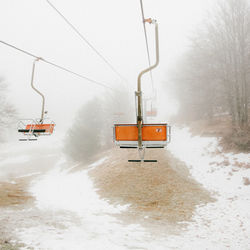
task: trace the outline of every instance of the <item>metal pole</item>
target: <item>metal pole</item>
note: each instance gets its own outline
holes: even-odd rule
[[[144,74],[150,71],[158,66],[159,62],[159,46],[158,29],[158,25],[156,21],[157,20],[155,20],[148,19],[143,21],[147,21],[150,20],[150,23],[153,23],[155,26],[155,33],[156,51],[156,60],[155,64],[148,68],[144,70],[139,74],[138,79],[138,83],[137,90],[136,94],[138,98],[138,113],[137,117],[138,133],[138,145],[139,149],[142,149],[142,126],[143,122],[142,109],[142,98],[141,83],[141,79]]]
[[[42,125],[44,118],[44,112],[45,102],[45,98],[43,94],[37,89],[35,88],[33,83],[34,81],[35,66],[36,62],[37,62],[42,58],[36,58],[33,63],[32,73],[31,82],[31,86],[42,98],[42,108],[40,122]]]

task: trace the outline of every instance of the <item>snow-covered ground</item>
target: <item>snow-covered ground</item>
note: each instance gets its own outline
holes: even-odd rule
[[[250,249],[250,185],[246,185],[245,181],[250,177],[250,154],[230,154],[222,153],[218,143],[217,138],[207,137],[192,136],[187,128],[181,129],[174,128],[173,140],[168,149],[172,152],[173,155],[186,163],[194,179],[203,185],[206,189],[210,191],[217,201],[202,207],[198,207],[194,216],[186,231],[178,237],[171,238],[173,243],[178,239],[176,246],[182,249]],[[181,248],[180,242],[184,243]]]
[[[23,177],[23,176],[45,171],[49,169],[54,167],[53,165],[62,154],[61,152],[62,144],[62,137],[56,137],[43,137],[39,138],[39,141],[26,142],[22,142],[17,140],[2,144],[0,144],[0,181],[5,181],[11,178]]]
[[[89,169],[96,167],[109,159],[104,158],[90,166],[88,170],[76,171],[72,171],[75,166],[67,166],[67,162],[61,154],[56,163],[50,171],[40,175],[34,179],[30,187],[30,191],[36,199],[36,208],[30,208],[30,214],[35,209],[45,214],[50,213],[49,220],[29,226],[18,226],[15,233],[20,241],[27,245],[22,249],[30,249],[29,247],[36,249],[68,249],[72,250],[83,249],[89,250],[104,249],[201,249],[250,249],[250,185],[246,185],[245,179],[250,177],[250,168],[245,167],[250,164],[249,155],[245,154],[223,154],[218,146],[217,138],[192,137],[187,128],[182,129],[174,128],[172,141],[168,148],[175,157],[183,161],[190,170],[192,177],[210,191],[216,201],[197,208],[192,221],[186,223],[187,227],[180,231],[178,235],[169,235],[161,236],[153,235],[140,225],[121,223],[114,215],[119,214],[126,210],[129,206],[112,206],[106,201],[100,199],[94,189],[93,184],[88,174]],[[27,161],[26,155],[22,155],[21,161]]]
[[[63,159],[50,173],[34,181],[30,191],[36,197],[37,201],[36,205],[40,210],[45,212],[51,209],[55,214],[52,223],[48,225],[37,226],[20,230],[18,234],[21,240],[29,246],[37,247],[39,249],[115,249],[127,249],[134,244],[128,240],[134,238],[138,238],[142,235],[140,227],[136,225],[123,226],[111,215],[119,213],[127,207],[125,206],[113,207],[98,197],[88,176],[88,170],[84,170],[79,172],[71,173],[67,170],[61,170],[60,165],[64,163]],[[59,229],[56,225],[59,218],[56,213],[65,214],[65,221],[62,217],[60,222],[64,229]],[[105,157],[89,167],[95,167],[107,159]],[[69,213],[75,214],[71,217]],[[51,226],[55,223],[55,227]]]

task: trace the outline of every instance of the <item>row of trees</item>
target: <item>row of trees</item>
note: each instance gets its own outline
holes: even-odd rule
[[[7,97],[7,84],[5,83],[3,78],[0,78],[0,129],[1,127],[0,134],[0,142],[3,142],[4,140],[4,133],[5,133],[7,128],[12,124],[14,119],[16,115],[16,111],[14,107],[8,102]]]
[[[131,117],[131,101],[125,91],[124,93],[114,95],[113,93],[106,94],[105,97],[96,97],[82,106],[78,113],[72,126],[69,130],[65,142],[65,151],[70,157],[76,161],[87,162],[91,161],[95,155],[109,148],[113,145],[113,130],[112,128],[114,123],[132,121],[134,117]]]
[[[181,59],[172,79],[176,88],[176,92],[177,96],[180,101],[180,116],[186,119],[191,119],[210,118],[221,113],[229,113],[232,118],[233,126],[240,128],[246,128],[248,125],[248,112],[250,97],[250,6],[248,0],[221,0],[210,14],[208,19],[191,39],[191,46],[187,53]]]

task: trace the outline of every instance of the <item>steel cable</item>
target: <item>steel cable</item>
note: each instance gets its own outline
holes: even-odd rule
[[[88,41],[74,25],[58,10],[49,0],[46,0],[49,5],[60,15],[63,19],[78,35],[97,55],[108,65],[113,72],[119,76],[123,81],[127,82],[127,81],[114,67],[97,49]]]
[[[34,58],[38,58],[39,60],[51,65],[60,69],[67,72],[79,77],[88,81],[96,84],[105,88],[106,88],[110,89],[114,91],[119,91],[110,87],[105,84],[87,77],[81,74],[75,72],[71,70],[57,64],[47,60],[41,57],[34,55],[34,54],[19,48],[15,46],[1,40],[0,39],[0,43],[1,43],[12,48],[21,52],[25,54]]]

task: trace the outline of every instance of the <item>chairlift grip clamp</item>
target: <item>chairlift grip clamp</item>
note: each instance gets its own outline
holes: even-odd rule
[[[142,91],[135,91],[135,95],[138,96],[142,96]]]

